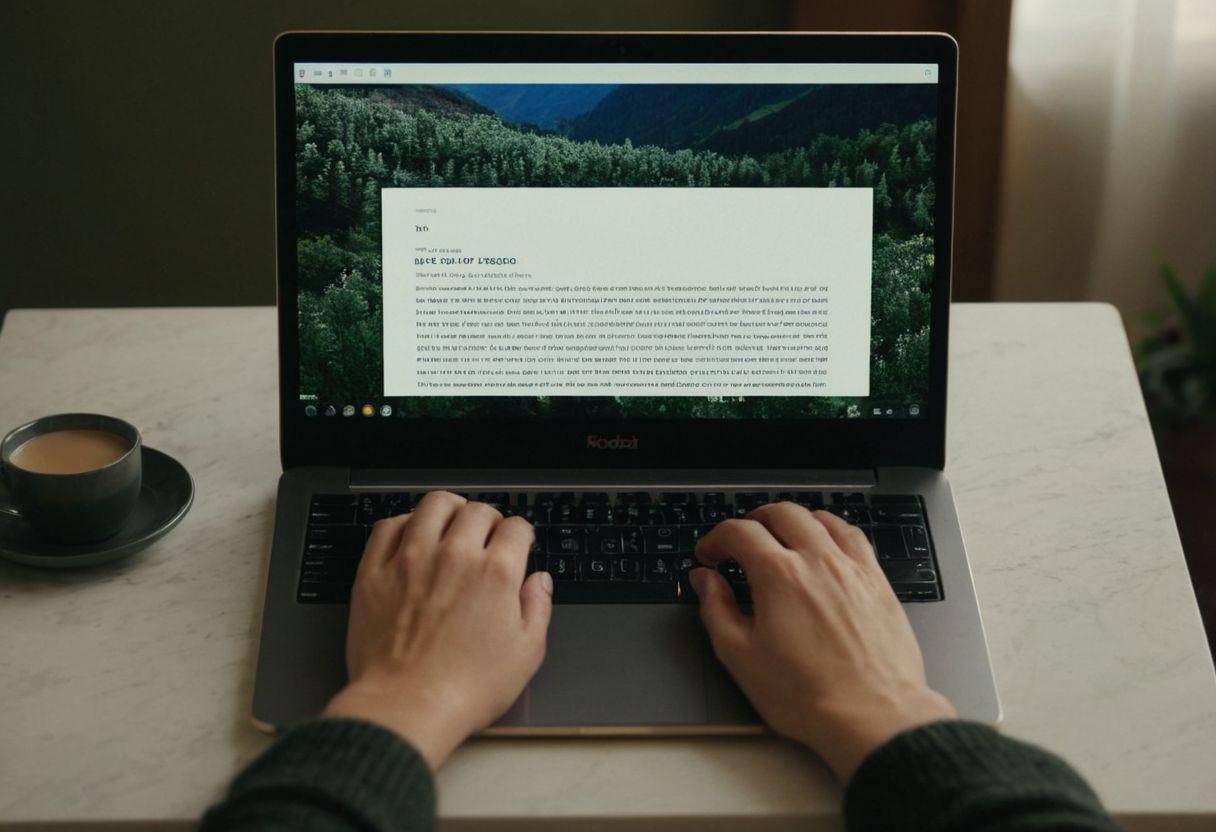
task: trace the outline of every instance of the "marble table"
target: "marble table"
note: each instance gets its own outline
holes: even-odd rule
[[[120,415],[142,427],[147,444],[180,458],[197,480],[195,507],[176,531],[133,560],[68,575],[0,563],[0,828],[188,828],[238,768],[268,743],[248,719],[278,465],[275,312],[267,308],[12,311],[0,331],[0,425],[7,427],[51,411],[92,410]],[[1132,829],[1216,829],[1216,683],[1123,330],[1112,307],[1091,304],[957,305],[952,323],[948,461],[1010,734],[1049,746],[1078,767],[1119,819]],[[440,811],[446,829],[839,829],[838,790],[814,756],[773,738],[729,739],[477,740],[458,752],[439,777]]]

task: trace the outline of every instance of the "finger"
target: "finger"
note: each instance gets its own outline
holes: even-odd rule
[[[521,611],[525,633],[543,658],[548,627],[551,619],[553,588],[553,581],[548,572],[535,572],[524,581],[520,591],[520,599]]]
[[[873,549],[865,532],[837,516],[825,511],[815,511],[814,516],[823,526],[833,539],[838,548],[852,559],[864,565],[872,565],[877,566],[877,560]]]
[[[826,550],[833,550],[837,547],[834,539],[815,514],[804,507],[790,502],[783,502],[764,505],[753,510],[747,514],[747,519],[755,520],[765,526],[782,545],[806,555],[811,554],[821,554]]]
[[[463,498],[449,492],[430,492],[417,504],[403,533],[400,545],[400,563],[405,576],[407,597],[415,600],[432,595],[434,587],[436,566],[440,553],[440,540],[455,514],[467,501]]]
[[[733,656],[744,643],[751,625],[740,610],[734,595],[725,578],[710,568],[698,567],[689,572],[689,579],[698,596],[701,618],[713,644],[715,652],[724,662],[727,656]]]
[[[427,493],[415,508],[404,541],[420,544],[423,548],[432,551],[452,521],[457,511],[467,503],[467,499],[445,491]]]
[[[405,527],[411,516],[407,514],[381,520],[375,523],[365,546],[360,566],[361,571],[365,565],[369,568],[378,568],[392,559],[399,549]]]
[[[703,565],[712,566],[721,561],[733,558],[741,565],[750,578],[760,577],[767,572],[774,562],[791,554],[761,523],[752,520],[732,518],[721,522],[696,544],[696,555]]]
[[[466,502],[455,514],[450,525],[443,537],[443,550],[449,554],[454,553],[471,558],[472,555],[484,553],[491,534],[503,518],[497,510],[487,504],[478,502]]]
[[[490,563],[503,570],[504,575],[511,586],[518,586],[523,580],[527,570],[532,545],[535,538],[535,532],[531,524],[522,517],[511,517],[503,520],[494,527],[487,543]]]

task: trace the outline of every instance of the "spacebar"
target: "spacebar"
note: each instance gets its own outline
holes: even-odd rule
[[[674,603],[677,599],[677,585],[674,581],[658,583],[582,581],[555,581],[554,603]]]

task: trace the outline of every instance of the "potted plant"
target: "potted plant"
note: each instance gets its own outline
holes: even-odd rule
[[[1162,266],[1161,275],[1174,308],[1145,316],[1153,331],[1137,345],[1136,354],[1138,369],[1178,527],[1199,604],[1214,652],[1216,652],[1216,527],[1209,519],[1216,502],[1216,262],[1207,268],[1194,295],[1187,292],[1170,266]]]
[[[1136,355],[1141,383],[1163,457],[1172,456],[1178,442],[1202,446],[1190,448],[1198,454],[1187,453],[1178,462],[1198,466],[1216,475],[1216,262],[1206,270],[1194,295],[1187,292],[1170,266],[1164,265],[1161,270],[1162,279],[1173,304],[1173,309],[1151,313],[1144,318],[1154,330],[1138,344]]]

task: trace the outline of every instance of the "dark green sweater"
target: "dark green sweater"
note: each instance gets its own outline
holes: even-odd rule
[[[1109,831],[1118,829],[1082,778],[1058,757],[1035,747],[1004,737],[985,725],[948,720],[904,732],[870,755],[849,782],[843,800],[847,830],[917,830],[921,832]],[[322,719],[291,730],[236,778],[226,799],[206,813],[201,830],[292,830],[338,832],[397,830],[421,832],[435,827],[435,789],[425,761],[406,743],[382,727],[357,721]]]

